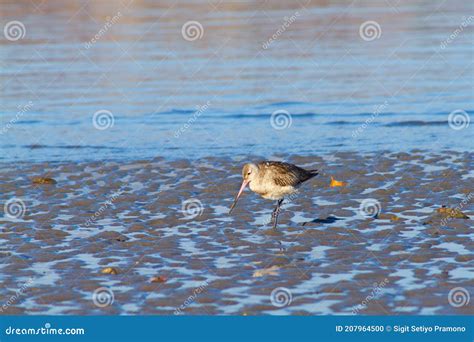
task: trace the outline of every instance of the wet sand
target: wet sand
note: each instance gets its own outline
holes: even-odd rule
[[[320,168],[321,174],[302,188],[282,210],[278,232],[272,231],[268,220],[274,204],[247,191],[230,217],[227,212],[240,183],[240,168],[243,163],[261,158],[206,158],[198,161],[155,159],[123,162],[112,161],[75,163],[22,163],[1,165],[0,182],[2,201],[0,241],[1,314],[162,314],[247,315],[280,314],[305,315],[334,314],[468,314],[470,305],[457,307],[450,304],[448,294],[453,288],[462,287],[474,295],[474,197],[474,153],[446,151],[435,153],[416,150],[409,153],[386,152],[367,154],[344,152],[319,156],[291,157],[281,154],[281,159],[309,168]],[[460,209],[472,219],[444,218],[435,210],[443,205]],[[378,215],[374,217],[360,208],[369,200],[380,205]],[[5,205],[11,199],[21,200],[20,212],[9,212]],[[33,177],[51,177],[57,184],[32,183]],[[329,187],[331,177],[349,184],[339,187]],[[97,297],[99,291],[108,291],[105,298]]]

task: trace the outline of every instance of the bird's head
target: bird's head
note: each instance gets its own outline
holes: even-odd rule
[[[242,175],[243,179],[242,184],[238,193],[234,200],[234,201],[229,211],[230,214],[237,203],[237,202],[239,198],[248,184],[256,177],[258,172],[258,168],[256,164],[250,163],[244,165],[242,171]]]
[[[256,164],[250,163],[244,165],[242,171],[242,175],[244,182],[250,183],[251,180],[255,178],[258,172],[258,168]]]

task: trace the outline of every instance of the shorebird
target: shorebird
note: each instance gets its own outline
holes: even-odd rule
[[[236,205],[239,198],[246,187],[248,185],[251,190],[266,199],[277,200],[276,206],[272,213],[273,228],[276,228],[281,205],[283,203],[284,197],[295,193],[300,185],[304,182],[312,178],[318,174],[318,170],[306,170],[295,165],[287,163],[274,161],[264,161],[257,164],[249,163],[244,165],[242,171],[243,182],[237,195],[229,211],[229,215]]]

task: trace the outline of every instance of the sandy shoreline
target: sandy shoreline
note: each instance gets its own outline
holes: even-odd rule
[[[341,152],[330,155],[282,158],[304,167],[319,168],[322,173],[303,188],[293,200],[284,206],[278,232],[272,232],[266,224],[273,204],[247,191],[230,217],[227,210],[239,186],[241,165],[251,159],[204,158],[198,161],[156,159],[124,162],[44,163],[2,164],[0,178],[2,202],[0,262],[2,287],[0,297],[5,299],[0,314],[258,314],[468,314],[468,306],[451,306],[447,296],[452,288],[461,287],[474,294],[473,191],[474,153],[446,151],[435,153],[414,151],[410,153],[384,153],[363,154]],[[434,211],[443,205],[452,208],[460,207],[471,219],[444,219]],[[360,209],[363,202],[378,203],[380,212],[377,217],[364,216]],[[93,300],[93,293],[102,288],[109,289],[107,306]],[[32,184],[32,177],[52,177],[57,184]],[[339,187],[329,187],[331,177],[349,184]],[[284,287],[283,304],[271,296]],[[7,212],[6,203],[18,204],[19,212]],[[116,268],[118,274],[100,273],[106,267]]]

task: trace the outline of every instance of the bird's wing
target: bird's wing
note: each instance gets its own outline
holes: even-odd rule
[[[296,186],[313,176],[311,172],[305,170],[292,164],[282,162],[270,161],[265,161],[258,164],[259,168],[264,170],[265,176],[271,178],[276,185],[281,186]]]

